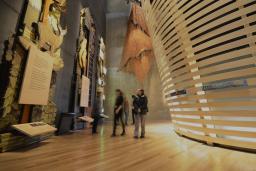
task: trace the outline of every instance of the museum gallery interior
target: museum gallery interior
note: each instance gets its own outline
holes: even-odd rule
[[[0,0],[0,167],[0,171],[97,171],[156,171],[256,171],[256,0]]]

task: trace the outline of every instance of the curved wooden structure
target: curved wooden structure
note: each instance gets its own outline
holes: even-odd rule
[[[207,142],[243,148],[256,149],[256,69],[255,65],[256,61],[256,0],[228,0],[230,1],[200,0],[142,0],[142,4],[152,39],[156,58],[160,73],[164,90],[164,96],[170,107],[170,111],[176,132],[182,135]]]

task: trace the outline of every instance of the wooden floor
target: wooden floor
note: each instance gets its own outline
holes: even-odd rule
[[[229,171],[256,171],[256,154],[242,152],[216,147],[212,147],[196,142],[177,136],[171,129],[171,125],[165,122],[148,124],[147,131],[147,138],[137,140],[132,138],[133,127],[130,125],[127,137],[122,137],[110,138],[111,126],[103,126],[100,130],[100,134],[92,137],[89,130],[77,132],[71,135],[55,137],[40,144],[42,145],[33,148],[25,149],[14,152],[9,152],[0,154],[0,171],[21,171],[25,170],[46,171],[82,171],[87,170],[98,171],[112,171],[121,170],[142,171],[146,170],[159,171]]]

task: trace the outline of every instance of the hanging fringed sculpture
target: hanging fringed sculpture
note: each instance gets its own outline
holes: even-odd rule
[[[150,38],[148,29],[145,20],[143,12],[140,6],[133,4],[132,5],[132,10],[129,19],[128,23],[128,27],[125,44],[124,46],[123,55],[120,66],[120,70],[126,72],[133,73],[140,82],[142,83],[150,70],[154,55],[153,55],[151,38]]]

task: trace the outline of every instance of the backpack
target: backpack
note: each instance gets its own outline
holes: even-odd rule
[[[144,95],[139,97],[140,104],[141,114],[145,114],[149,111],[148,108],[148,100],[146,96]]]

